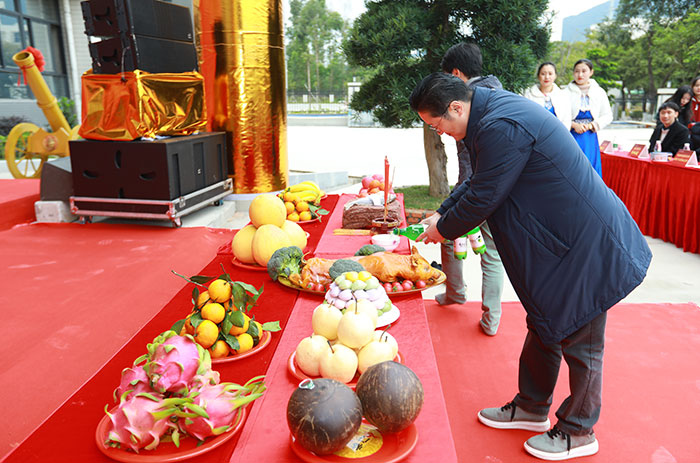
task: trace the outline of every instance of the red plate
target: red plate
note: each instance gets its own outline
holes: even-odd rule
[[[390,298],[394,297],[400,297],[406,295],[415,294],[442,284],[446,281],[446,276],[443,272],[436,282],[432,284],[420,289],[416,288],[409,290],[405,290],[394,292],[387,292],[387,294]],[[321,292],[312,290],[307,288],[303,288],[295,285],[288,280],[279,278],[278,281],[283,285],[289,288],[304,292],[321,295],[325,295],[326,291]]]
[[[298,224],[306,224],[316,222],[321,220],[321,216],[317,214],[316,218],[310,219],[311,220],[301,221],[302,220],[295,222]]]
[[[308,379],[315,379],[319,377],[312,377],[305,374],[298,366],[295,361],[295,351],[293,351],[288,360],[287,365],[289,371],[293,376],[301,381]],[[356,373],[355,377],[346,385],[354,389],[356,385],[359,378],[359,373]],[[399,351],[393,361],[404,364],[404,359],[400,351]]]
[[[155,450],[141,450],[137,453],[119,448],[105,447],[104,443],[108,435],[108,428],[111,423],[109,418],[106,414],[97,426],[95,437],[97,446],[108,458],[127,463],[156,463],[179,462],[208,452],[220,446],[234,436],[242,429],[247,413],[246,407],[241,407],[237,416],[238,421],[233,428],[218,436],[205,440],[203,444],[198,446],[198,440],[191,437],[181,437],[179,449],[171,442],[161,442]]]
[[[250,264],[244,263],[240,261],[234,256],[232,258],[232,264],[237,267],[249,270],[258,271],[263,271],[267,272],[267,267],[264,267],[257,264]]]
[[[381,435],[382,440],[380,448],[375,453],[362,457],[346,457],[335,454],[319,456],[305,449],[291,436],[291,440],[290,445],[295,454],[304,461],[310,463],[395,463],[407,457],[414,449],[418,439],[418,430],[413,422],[409,427],[397,433],[380,434],[375,429],[373,433]],[[371,426],[366,422],[363,418],[363,425]]]
[[[271,338],[271,333],[268,331],[263,331],[263,335],[259,341],[258,345],[247,351],[241,354],[230,355],[222,358],[212,359],[212,364],[225,363],[234,361],[242,359],[255,354],[262,350],[270,344]]]

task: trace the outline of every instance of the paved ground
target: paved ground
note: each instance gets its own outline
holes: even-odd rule
[[[383,172],[383,159],[386,154],[395,170],[394,184],[398,186],[425,184],[428,177],[422,142],[422,128],[407,129],[289,126],[288,131],[288,152],[290,171],[323,172],[345,170],[351,177]],[[700,270],[700,255],[684,252],[672,244],[657,239],[647,238],[654,256],[646,280],[624,300],[628,302],[673,303],[693,302],[700,305],[700,290],[697,281]],[[205,226],[231,228],[239,228],[248,221],[247,209],[236,211],[236,202],[226,201],[223,206],[206,208],[183,218],[183,226]],[[621,127],[603,130],[600,139],[616,141],[622,149],[630,149],[634,143],[647,143],[652,129]],[[478,258],[471,254],[465,263],[468,300],[480,300],[481,273]],[[448,177],[451,183],[456,182],[457,172],[454,141],[448,137],[443,137],[448,155]],[[437,245],[419,244],[420,252],[429,260],[439,261],[439,249]],[[503,301],[513,301],[517,298],[510,284],[506,283],[503,296]],[[330,192],[355,192],[359,190],[358,185],[350,185]],[[0,178],[11,178],[4,163],[0,161]],[[439,289],[425,291],[424,297],[433,298]],[[154,222],[153,224],[168,226],[167,222]]]

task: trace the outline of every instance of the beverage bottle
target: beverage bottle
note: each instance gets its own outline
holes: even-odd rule
[[[424,224],[416,224],[410,225],[404,228],[394,228],[391,232],[395,235],[399,235],[408,237],[410,239],[415,241],[418,236],[424,232],[426,228]]]
[[[472,249],[475,254],[482,254],[486,251],[486,246],[482,235],[479,227],[477,226],[472,230],[468,232],[466,236],[468,237],[470,244]]]
[[[467,235],[462,236],[457,238],[453,241],[453,254],[455,259],[463,260],[466,259],[468,246],[467,244],[468,240]]]
[[[661,140],[657,140],[655,144],[655,148],[654,151],[657,152],[661,152],[662,150]]]
[[[690,145],[689,143],[685,143],[683,147],[683,150],[690,150]]]

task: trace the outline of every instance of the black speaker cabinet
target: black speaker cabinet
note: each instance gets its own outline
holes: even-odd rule
[[[82,197],[170,200],[183,196],[227,179],[226,136],[225,132],[212,132],[194,135],[168,138],[150,141],[108,141],[86,140],[70,141],[70,146],[74,196]]]
[[[193,33],[192,20],[189,8],[171,3],[158,0],[89,0],[80,2],[85,26],[85,33],[90,36],[103,37],[115,37],[125,34],[148,36],[172,40],[193,42]]]
[[[101,40],[89,40],[89,48],[93,64],[93,72],[97,74],[115,74],[124,71],[132,71],[137,69],[153,73],[176,73],[197,70],[198,66],[196,51],[193,38],[192,21],[189,8],[157,0],[88,0],[81,2],[86,35]]]
[[[71,161],[69,157],[62,157],[45,162],[42,168],[40,180],[40,201],[68,201],[73,194],[73,185],[71,165]]]
[[[92,59],[92,66],[94,74],[117,74],[123,71],[141,70],[152,73],[175,73],[190,72],[198,69],[196,50],[192,43],[144,36],[129,36],[125,38],[116,37],[90,43],[89,48]]]

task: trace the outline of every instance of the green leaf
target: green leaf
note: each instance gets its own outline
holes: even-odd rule
[[[203,320],[202,315],[201,317],[201,312],[195,312],[190,318],[190,322],[193,326],[196,329]]]
[[[240,346],[236,337],[227,333],[223,333],[223,336],[226,343],[229,347],[230,348],[234,350],[239,350]]]
[[[245,318],[242,312],[240,311],[233,311],[228,315],[227,320],[228,320],[234,325],[240,328],[244,326],[245,322]]]
[[[182,319],[177,321],[172,325],[171,330],[174,331],[179,334],[181,331],[183,326],[184,326],[186,319]]]
[[[255,296],[257,296],[262,293],[262,287],[261,290],[258,290],[252,285],[244,282],[238,281],[235,282],[233,282],[233,285],[237,285],[241,287],[244,290],[250,293]]]
[[[228,316],[227,315],[222,322],[221,329],[221,333],[229,333],[233,325]]]
[[[172,269],[171,272],[180,277],[191,283],[204,287],[204,284],[211,280],[215,278],[216,277],[203,276],[197,275],[189,278],[176,272]]]
[[[276,332],[281,331],[281,329],[279,321],[275,321],[273,322],[267,322],[262,324],[263,330],[272,332]]]

